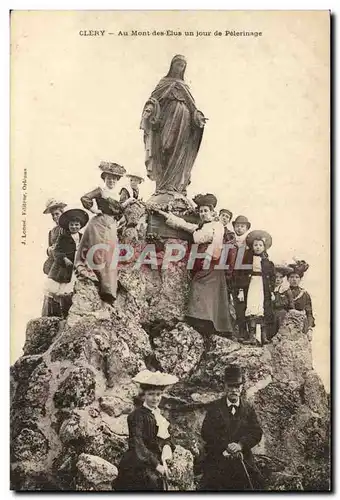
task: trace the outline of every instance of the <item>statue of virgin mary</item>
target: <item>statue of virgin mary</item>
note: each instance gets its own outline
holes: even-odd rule
[[[156,194],[165,193],[179,193],[185,196],[187,187],[190,182],[191,171],[200,147],[206,120],[202,112],[197,109],[192,95],[188,86],[184,81],[184,75],[186,67],[186,61],[183,55],[176,55],[172,60],[168,74],[160,80],[144,107],[140,127],[144,131],[145,163],[148,177],[156,182]]]

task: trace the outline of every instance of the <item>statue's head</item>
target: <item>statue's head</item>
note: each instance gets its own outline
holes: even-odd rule
[[[175,55],[172,60],[171,63],[169,71],[166,77],[170,77],[184,80],[184,75],[187,63],[185,57],[182,55]]]

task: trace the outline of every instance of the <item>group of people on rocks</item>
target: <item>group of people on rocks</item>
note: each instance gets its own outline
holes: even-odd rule
[[[81,196],[81,202],[84,208],[73,208],[65,210],[66,205],[63,201],[55,199],[48,200],[44,214],[51,214],[52,218],[56,225],[49,233],[47,254],[48,258],[44,265],[43,271],[47,276],[42,316],[57,316],[66,318],[71,305],[74,286],[77,272],[89,272],[98,283],[100,295],[103,301],[112,304],[116,298],[117,288],[117,269],[109,264],[99,269],[91,270],[86,264],[87,253],[98,244],[107,244],[113,249],[118,242],[117,230],[120,224],[124,224],[123,210],[139,198],[139,186],[143,181],[143,177],[136,174],[127,174],[124,167],[115,163],[101,162],[99,166],[100,176],[104,184]],[[117,183],[125,174],[130,183],[118,188]],[[88,211],[95,215],[89,221]],[[79,231],[86,226],[84,233]]]
[[[212,194],[197,194],[193,199],[199,216],[199,222],[193,223],[171,213],[154,208],[164,220],[167,226],[187,232],[192,242],[198,244],[198,254],[194,264],[186,313],[186,321],[201,332],[216,333],[250,345],[262,345],[270,341],[277,332],[288,310],[293,309],[303,312],[305,319],[305,332],[310,340],[314,323],[311,298],[307,291],[300,287],[300,282],[309,265],[304,261],[296,261],[289,265],[276,265],[269,259],[268,251],[272,244],[272,238],[268,232],[261,230],[250,230],[251,223],[246,216],[238,215],[234,220],[231,210],[222,208],[216,214],[217,198]],[[99,166],[101,178],[104,185],[84,194],[80,199],[84,209],[78,208],[65,210],[66,204],[59,200],[49,200],[44,213],[50,213],[56,225],[49,233],[47,254],[48,258],[44,265],[44,271],[47,277],[42,315],[66,317],[71,304],[76,274],[86,273],[96,281],[102,300],[113,305],[117,295],[118,269],[108,261],[106,265],[89,268],[87,258],[90,252],[99,245],[115,248],[119,242],[117,231],[125,222],[124,212],[128,206],[139,199],[139,185],[144,179],[136,174],[127,175],[131,183],[120,188],[116,183],[126,175],[125,168],[115,163],[102,162]],[[228,269],[222,270],[216,266],[226,245],[228,249],[227,259]],[[99,249],[93,256],[93,263],[101,262],[103,257]],[[211,265],[207,268],[202,254],[209,257]],[[95,215],[90,220],[87,211]],[[233,231],[228,227],[232,221]]]
[[[245,344],[254,345],[262,345],[268,343],[277,332],[289,310],[294,309],[303,312],[305,317],[304,331],[311,341],[314,321],[311,298],[308,292],[300,287],[301,279],[309,266],[304,260],[296,261],[289,265],[275,265],[269,259],[267,251],[272,246],[272,237],[268,232],[261,230],[250,231],[251,224],[247,217],[239,214],[232,223],[234,231],[230,230],[228,226],[234,216],[230,210],[222,208],[216,217],[217,198],[212,194],[196,195],[193,200],[197,206],[200,219],[200,224],[190,223],[171,213],[159,211],[164,217],[166,224],[173,228],[184,230],[192,234],[192,241],[198,245],[198,251],[211,257],[209,269],[204,266],[205,258],[200,258],[195,262],[189,295],[186,318],[198,331],[214,333],[235,339]],[[229,268],[223,272],[218,266],[223,248],[227,244],[228,250],[226,262]],[[238,256],[241,250],[241,262]]]

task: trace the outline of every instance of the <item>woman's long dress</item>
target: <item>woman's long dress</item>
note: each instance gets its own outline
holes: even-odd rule
[[[196,230],[193,234],[194,243],[199,244],[198,252],[204,252],[212,257],[211,264],[209,269],[203,269],[204,259],[199,259],[196,266],[193,270],[192,280],[189,295],[188,305],[186,314],[189,320],[192,318],[208,322],[213,325],[213,329],[218,333],[228,335],[232,335],[233,331],[233,326],[230,311],[229,297],[225,275],[225,271],[221,269],[213,269],[219,263],[220,251],[217,251],[222,248],[224,231],[223,225],[219,222],[213,221],[204,224],[201,228]]]
[[[171,214],[167,219],[167,224],[173,227],[177,227],[192,232],[194,243],[199,245],[197,251],[211,257],[211,261],[208,269],[203,269],[205,259],[196,259],[192,274],[192,279],[189,292],[188,303],[186,315],[188,322],[198,329],[202,329],[205,331],[213,331],[225,336],[232,336],[233,332],[233,326],[230,311],[229,297],[224,269],[215,269],[219,262],[223,245],[224,227],[219,221],[215,221],[207,222],[202,225],[198,226],[194,224],[187,223],[182,219]]]
[[[110,302],[116,298],[117,286],[117,266],[113,263],[117,250],[117,226],[116,222],[122,215],[121,207],[116,192],[99,187],[81,197],[81,201],[85,209],[90,210],[93,206],[93,200],[95,200],[99,209],[103,212],[91,218],[86,228],[76,256],[75,267],[79,269],[79,266],[84,265],[94,273],[99,281],[99,289],[101,297]],[[95,245],[102,245],[96,251]],[[87,253],[92,249],[91,254]]]
[[[119,472],[117,479],[114,486],[115,491],[161,491],[165,489],[163,480],[156,470],[157,465],[162,465],[162,455],[165,444],[173,448],[168,430],[169,422],[160,414],[159,410],[152,410],[144,405],[134,410],[128,417],[129,438],[128,449],[123,456],[118,468]]]
[[[49,232],[48,237],[48,242],[47,255],[48,257],[44,263],[43,268],[43,272],[48,276],[54,262],[54,254],[55,246],[57,242],[58,238],[62,231],[59,225],[54,226]],[[53,316],[53,301],[49,294],[45,294],[44,297],[42,309],[42,316]],[[47,285],[45,282],[45,289]]]

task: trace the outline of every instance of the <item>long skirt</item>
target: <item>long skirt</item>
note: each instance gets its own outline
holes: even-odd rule
[[[100,295],[108,301],[116,299],[117,285],[117,265],[114,261],[115,249],[118,243],[115,217],[105,214],[100,214],[93,217],[88,224],[81,240],[75,259],[75,267],[80,264],[84,264],[95,273],[99,281],[99,287]],[[105,245],[99,249],[92,248],[96,245]],[[92,252],[88,253],[91,248]]]
[[[233,333],[233,326],[229,308],[229,297],[224,271],[212,269],[213,270],[202,270],[198,271],[194,274],[192,279],[186,316],[190,318],[211,322],[216,332],[231,334]]]
[[[52,316],[66,318],[69,310],[72,304],[72,299],[75,280],[75,276],[72,272],[72,278],[70,282],[66,283],[59,283],[51,278],[47,278],[45,285],[43,306],[42,309],[42,316]]]

